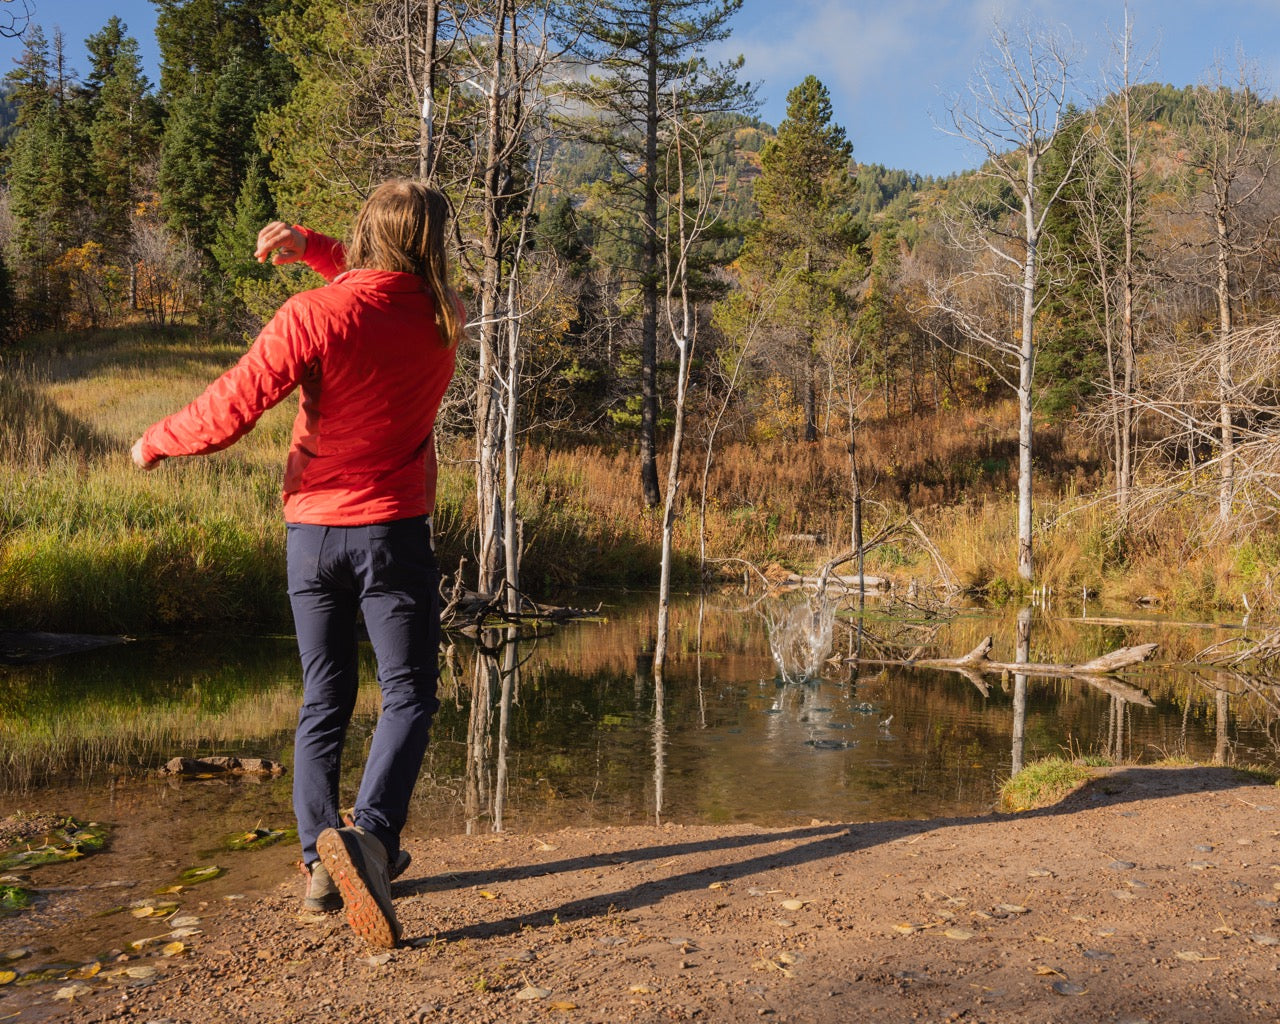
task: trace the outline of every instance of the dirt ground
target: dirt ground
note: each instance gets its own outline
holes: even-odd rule
[[[630,827],[421,840],[405,837],[415,862],[393,888],[406,941],[389,953],[365,947],[338,915],[299,915],[301,875],[290,874],[281,853],[276,887],[238,899],[206,899],[179,955],[165,956],[155,946],[101,967],[93,977],[0,988],[0,1020],[222,1024],[323,1021],[414,1022],[916,1021],[1015,1022],[1226,1022],[1280,1021],[1280,790],[1228,769],[1127,767],[1110,770],[1053,808],[1021,814],[905,822],[827,823],[777,831],[745,827]]]

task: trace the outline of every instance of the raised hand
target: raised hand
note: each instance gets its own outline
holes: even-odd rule
[[[265,226],[258,232],[255,258],[260,262],[266,262],[269,257],[274,266],[295,262],[303,257],[306,247],[305,237],[293,227],[280,221],[272,221]]]

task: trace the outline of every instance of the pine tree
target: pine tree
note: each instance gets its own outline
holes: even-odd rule
[[[87,147],[72,105],[61,36],[56,35],[52,49],[37,25],[26,35],[26,46],[17,68],[7,76],[14,87],[19,110],[14,133],[8,146],[10,205],[15,224],[15,276],[21,300],[32,326],[59,325],[68,313],[68,284],[57,265],[60,255],[77,243],[86,218],[81,198],[85,192],[85,163],[80,157]]]
[[[846,320],[850,311],[849,286],[862,276],[862,262],[857,248],[865,237],[852,213],[853,186],[848,173],[853,150],[843,128],[833,122],[829,95],[824,85],[811,74],[788,93],[787,116],[761,155],[762,172],[754,187],[761,218],[758,230],[747,242],[739,261],[745,273],[766,279],[790,281],[774,316],[775,332],[802,402],[804,440],[817,440],[816,385],[820,342],[831,326]]]
[[[287,62],[271,44],[266,23],[280,11],[284,0],[160,0],[157,33],[162,55],[161,96],[169,111],[163,134],[159,181],[162,208],[170,227],[185,232],[208,262],[206,286],[216,284],[211,256],[221,223],[231,218],[250,168],[261,153],[255,132],[256,117],[285,98],[293,78]]]
[[[1115,168],[1098,159],[1088,168],[1082,158],[1073,169],[1068,155],[1081,152],[1084,133],[1098,130],[1092,119],[1072,109],[1069,118],[1045,156],[1038,188],[1042,205],[1056,194],[1060,201],[1050,204],[1045,221],[1045,260],[1055,287],[1045,290],[1039,316],[1040,332],[1035,364],[1034,385],[1037,408],[1054,418],[1071,412],[1093,393],[1104,374],[1105,363],[1097,320],[1104,303],[1097,282],[1097,258],[1105,259],[1113,277],[1122,252],[1122,225],[1114,215],[1118,206],[1092,201],[1089,190],[1118,190],[1121,183]],[[1070,171],[1074,172],[1066,182],[1061,179]]]
[[[128,245],[130,218],[142,192],[142,166],[154,159],[158,149],[160,127],[158,106],[150,94],[150,85],[141,70],[137,41],[127,35],[127,26],[117,17],[112,17],[102,31],[85,40],[93,64],[80,92],[91,149],[89,199],[94,218],[93,234],[114,260],[123,260]]]
[[[593,113],[572,123],[576,135],[604,148],[614,160],[617,173],[606,186],[617,209],[628,209],[638,226],[619,269],[628,272],[641,295],[640,414],[641,481],[645,503],[654,508],[661,502],[656,463],[658,320],[663,255],[658,214],[663,164],[659,155],[670,132],[671,95],[678,91],[682,118],[691,123],[706,120],[716,114],[746,111],[755,106],[754,88],[738,79],[741,60],[712,66],[703,55],[708,47],[728,36],[728,21],[740,8],[743,0],[572,0],[570,22],[583,58],[600,72],[564,88],[570,99],[586,105]]]
[[[268,263],[260,263],[253,257],[257,234],[262,225],[276,218],[275,204],[270,192],[270,179],[265,169],[266,158],[259,156],[251,164],[231,217],[221,222],[212,253],[229,293],[248,314],[243,326],[250,337],[287,296],[284,287],[275,285],[282,275]],[[289,273],[288,278],[292,282],[295,275]]]

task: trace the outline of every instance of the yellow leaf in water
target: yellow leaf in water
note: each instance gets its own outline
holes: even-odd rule
[[[478,895],[487,900],[495,900],[499,898],[498,894],[485,890],[480,890]]]
[[[136,918],[145,918],[154,916],[157,912],[155,907],[146,906],[134,908],[131,912],[131,915]]]
[[[96,962],[78,969],[70,973],[67,977],[75,979],[88,979],[97,975],[101,970],[101,963]]]
[[[162,946],[160,950],[163,956],[170,957],[175,956],[185,951],[185,945],[179,941],[173,941]]]
[[[17,977],[17,973],[10,970],[0,971],[0,985],[7,985],[14,981]]]

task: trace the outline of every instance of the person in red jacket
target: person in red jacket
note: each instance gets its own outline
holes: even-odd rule
[[[132,447],[132,458],[146,470],[168,457],[206,454],[227,447],[252,429],[262,414],[297,388],[301,397],[284,475],[288,584],[302,665],[303,699],[295,741],[294,806],[309,885],[305,906],[317,909],[344,905],[351,928],[368,941],[391,948],[402,934],[390,897],[390,872],[406,862],[398,846],[435,711],[440,631],[439,576],[430,534],[435,495],[434,422],[453,372],[464,312],[449,282],[445,237],[448,203],[440,193],[417,181],[393,180],[373,190],[356,217],[349,246],[305,228],[274,221],[259,232],[256,257],[278,264],[303,260],[329,283],[287,299],[240,362],[185,408],[148,428]],[[357,613],[361,613],[377,659],[382,706],[349,825],[339,812],[340,754],[357,693]]]

